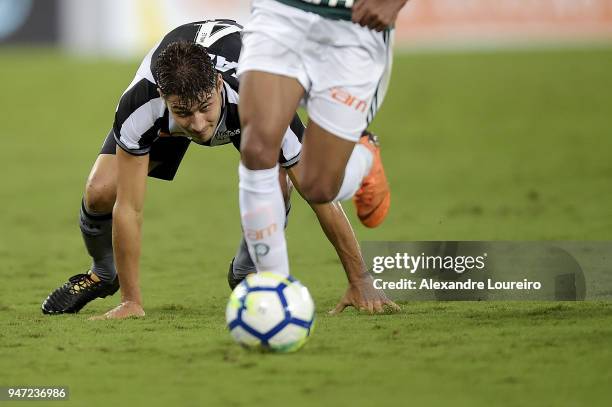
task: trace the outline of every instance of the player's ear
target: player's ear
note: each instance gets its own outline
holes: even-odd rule
[[[164,98],[164,95],[159,87],[158,89],[157,87],[157,91],[160,96],[160,97]]]

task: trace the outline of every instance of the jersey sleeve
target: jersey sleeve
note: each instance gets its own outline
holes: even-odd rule
[[[113,128],[115,139],[120,148],[133,155],[143,155],[149,153],[151,146],[157,137],[165,117],[167,118],[167,112],[164,101],[157,92],[157,86],[145,78],[136,75],[134,80],[122,96],[117,107]]]
[[[300,158],[302,146],[302,140],[304,132],[304,126],[299,117],[296,113],[290,125],[287,129],[283,138],[279,158],[279,164],[283,167],[288,168],[296,164]]]

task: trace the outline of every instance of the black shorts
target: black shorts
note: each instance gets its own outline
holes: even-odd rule
[[[147,174],[151,177],[169,181],[174,179],[181,162],[188,148],[191,141],[184,137],[161,137],[153,142],[149,155],[150,162],[158,164]],[[105,140],[99,154],[116,154],[117,145],[114,136],[113,130],[111,129]]]

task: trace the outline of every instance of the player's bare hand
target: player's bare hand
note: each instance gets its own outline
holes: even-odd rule
[[[352,13],[352,21],[357,24],[378,31],[382,31],[387,28],[392,26],[396,21],[398,13],[408,0],[387,0],[383,1],[377,0],[360,0],[353,6]]]
[[[144,317],[145,313],[141,305],[135,302],[131,301],[124,301],[116,307],[105,313],[106,314],[95,316],[88,319],[91,320],[100,320],[119,319],[123,319],[133,317]]]
[[[400,307],[392,301],[388,299],[382,290],[377,290],[373,285],[372,277],[368,274],[364,274],[363,278],[350,282],[349,287],[340,301],[333,310],[328,313],[334,315],[341,313],[347,307],[351,306],[361,311],[366,311],[370,313],[384,313],[386,308],[396,312],[400,310]]]

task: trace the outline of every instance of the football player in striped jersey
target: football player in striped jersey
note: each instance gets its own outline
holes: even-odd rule
[[[239,110],[242,127],[241,162],[239,168],[240,188],[239,203],[244,234],[251,255],[264,247],[267,255],[256,257],[256,269],[272,271],[286,276],[290,273],[284,229],[273,227],[284,220],[284,208],[277,180],[279,169],[276,154],[281,148],[284,132],[300,102],[306,107],[309,119],[305,132],[301,162],[302,170],[297,180],[304,196],[311,203],[336,202],[353,198],[359,219],[365,226],[376,227],[383,222],[389,209],[391,197],[376,140],[362,135],[382,103],[387,89],[392,59],[392,28],[399,11],[408,0],[253,0],[249,20],[243,31],[243,46],[237,71],[242,84]],[[263,229],[274,229],[276,233],[260,234],[251,232]],[[268,117],[278,118],[271,122]]]
[[[86,247],[93,261],[90,271],[72,277],[43,300],[42,311],[46,314],[74,313],[96,298],[112,295],[121,287],[121,304],[100,318],[121,318],[144,315],[139,280],[142,214],[147,176],[172,180],[187,149],[191,142],[210,147],[231,144],[239,149],[241,137],[240,120],[238,114],[238,83],[235,71],[241,49],[240,26],[232,20],[212,20],[186,24],[170,32],[147,54],[131,83],[123,94],[116,109],[114,124],[90,173],[80,211],[80,226]],[[336,308],[336,313],[350,305],[371,311],[381,311],[384,305],[398,307],[373,288],[350,224],[339,204],[312,205],[325,233],[336,249],[349,280],[349,288]],[[301,145],[304,127],[295,113],[286,130],[277,160],[283,169],[277,180],[283,192],[282,197],[288,215],[291,184],[287,175],[295,180],[299,176]],[[232,288],[256,269],[243,239],[230,266],[227,280]]]

